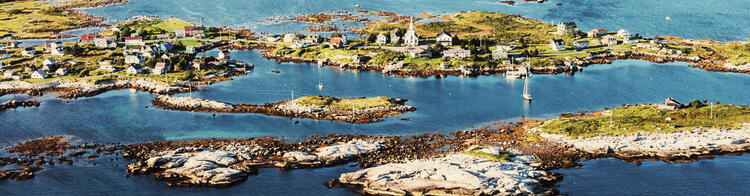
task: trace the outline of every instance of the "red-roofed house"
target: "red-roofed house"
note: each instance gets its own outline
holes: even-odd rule
[[[343,45],[343,40],[344,39],[336,37],[338,38],[332,38],[329,43],[330,47],[335,49],[338,48],[342,47]]]
[[[81,35],[81,42],[84,43],[92,43],[94,41],[95,35],[91,34],[87,34],[89,35]]]
[[[607,30],[603,29],[593,29],[587,32],[588,37],[597,37],[607,34]]]
[[[129,37],[125,38],[125,44],[128,46],[140,46],[145,45],[145,44],[142,37]]]

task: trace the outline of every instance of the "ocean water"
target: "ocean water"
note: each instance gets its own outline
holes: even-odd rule
[[[7,145],[29,139],[53,135],[72,135],[76,140],[106,142],[134,142],[207,138],[225,138],[273,136],[295,139],[316,134],[351,133],[378,135],[407,135],[428,132],[449,132],[500,120],[514,120],[522,117],[553,118],[556,114],[586,110],[597,110],[622,104],[656,103],[669,96],[685,102],[695,99],[703,99],[741,105],[750,105],[750,74],[718,73],[688,68],[686,63],[656,64],[637,60],[617,61],[609,65],[593,65],[574,75],[536,75],[530,79],[531,92],[536,99],[528,105],[521,98],[523,81],[506,79],[500,76],[429,78],[399,78],[372,72],[355,72],[314,65],[287,63],[280,64],[260,57],[259,51],[232,51],[233,58],[255,64],[256,68],[250,74],[216,84],[197,92],[181,94],[176,96],[192,96],[235,103],[258,104],[288,99],[304,95],[322,95],[343,97],[390,96],[411,99],[406,103],[418,108],[416,112],[396,116],[410,121],[391,119],[385,122],[363,125],[301,119],[291,119],[253,114],[219,114],[167,111],[153,108],[150,103],[154,95],[126,90],[108,92],[98,96],[73,100],[62,100],[50,95],[40,98],[42,106],[33,108],[22,108],[0,112],[0,145]],[[164,18],[171,16],[215,26],[249,27],[259,32],[291,32],[304,30],[304,24],[289,22],[273,24],[256,22],[272,17],[331,11],[354,11],[357,3],[362,9],[393,11],[410,15],[478,10],[521,14],[548,22],[568,20],[576,21],[583,30],[594,28],[616,29],[623,28],[646,35],[673,35],[691,38],[722,40],[743,40],[750,35],[749,13],[750,1],[592,1],[553,1],[543,4],[525,3],[509,6],[492,1],[447,0],[335,1],[280,0],[276,1],[242,0],[201,1],[197,0],[163,1],[131,0],[128,4],[86,9],[86,12],[116,20],[125,19],[135,15],[158,15]],[[355,195],[350,189],[327,189],[323,184],[341,173],[355,171],[356,167],[343,166],[328,168],[286,171],[262,169],[259,176],[251,176],[248,181],[229,188],[172,188],[147,176],[124,177],[125,169],[122,165],[115,167],[105,158],[93,161],[99,166],[88,166],[88,160],[80,160],[74,166],[51,166],[29,181],[0,181],[0,195],[186,195],[209,194],[236,195],[289,195],[302,192],[312,195]],[[556,171],[569,174],[560,184],[560,191],[573,195],[599,195],[607,193],[618,195],[738,195],[749,191],[744,179],[749,179],[749,155],[724,157],[685,164],[669,164],[661,162],[646,162],[641,166],[612,159],[584,161],[585,167]],[[24,95],[5,95],[0,101],[31,98]],[[319,82],[326,87],[321,91],[316,87]],[[216,50],[204,54],[216,55]]]
[[[304,24],[293,22],[274,24],[257,23],[269,17],[294,16],[306,13],[315,13],[331,11],[381,10],[416,16],[423,12],[437,14],[465,11],[491,11],[518,14],[548,22],[575,21],[584,32],[597,27],[616,31],[621,28],[628,29],[633,34],[638,33],[649,36],[660,35],[671,35],[701,39],[710,39],[722,41],[743,40],[750,36],[750,23],[746,23],[750,15],[750,0],[726,1],[703,1],[699,0],[669,1],[636,0],[628,1],[604,0],[552,0],[544,4],[528,3],[518,0],[515,6],[506,5],[494,0],[317,0],[226,0],[214,1],[192,0],[163,0],[159,1],[139,0],[131,0],[126,4],[109,6],[101,8],[83,9],[87,12],[97,16],[120,20],[139,15],[157,15],[163,18],[175,17],[199,23],[202,18],[203,24],[217,26],[249,27],[258,32],[269,32],[278,33],[304,31]],[[554,3],[563,3],[559,7]]]
[[[688,68],[686,63],[656,64],[637,60],[617,61],[610,65],[594,65],[574,75],[534,75],[530,80],[530,88],[535,100],[531,103],[524,102],[521,96],[523,80],[509,80],[500,75],[471,78],[452,77],[440,78],[399,78],[375,72],[356,72],[314,65],[285,63],[281,64],[261,57],[259,51],[232,51],[233,58],[255,64],[256,68],[247,75],[238,77],[231,81],[221,82],[197,92],[180,94],[176,96],[191,96],[234,103],[259,104],[289,99],[305,95],[320,95],[342,97],[363,97],[380,96],[403,97],[409,99],[408,104],[416,107],[417,111],[394,117],[411,119],[406,121],[391,118],[384,122],[363,125],[338,122],[286,118],[253,114],[219,114],[170,111],[153,108],[150,102],[155,96],[144,92],[134,92],[129,90],[111,91],[98,96],[73,100],[63,100],[49,96],[43,99],[40,107],[18,109],[0,112],[0,123],[13,129],[4,130],[0,143],[8,144],[49,135],[72,135],[85,141],[114,142],[131,142],[222,137],[227,138],[267,136],[278,136],[293,139],[320,134],[343,133],[357,133],[379,135],[408,135],[429,132],[450,132],[500,120],[511,120],[523,117],[538,118],[554,118],[556,114],[586,110],[598,110],[623,104],[657,103],[670,96],[685,102],[697,99],[705,99],[733,104],[750,105],[750,92],[742,89],[750,89],[750,74],[718,73]],[[323,91],[317,88],[318,83],[325,85]],[[205,54],[216,55],[216,49]],[[281,71],[277,75],[273,70]]]

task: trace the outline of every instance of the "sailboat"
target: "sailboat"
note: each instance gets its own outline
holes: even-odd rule
[[[324,87],[322,84],[322,83],[319,82],[318,87],[321,91]]]
[[[528,85],[528,80],[530,76],[530,73],[527,66],[527,76],[525,78],[524,82],[524,86],[523,97],[525,101],[531,101],[532,99],[532,97],[529,92]]]

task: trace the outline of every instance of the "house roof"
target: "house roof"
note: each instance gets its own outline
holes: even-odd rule
[[[560,39],[553,39],[550,41],[556,45],[564,45],[564,41]]]
[[[168,65],[164,62],[158,62],[157,64],[156,62],[155,68],[158,69],[162,69],[166,67]]]
[[[452,35],[445,31],[443,31],[439,32],[436,36],[436,37],[440,37],[442,35],[446,35],[450,37],[452,37]]]
[[[593,29],[588,32],[598,33],[605,32],[608,30],[604,29]]]
[[[332,44],[341,45],[343,41],[343,39],[341,38],[332,38],[329,43]]]
[[[125,40],[141,40],[144,38],[142,37],[126,37]]]

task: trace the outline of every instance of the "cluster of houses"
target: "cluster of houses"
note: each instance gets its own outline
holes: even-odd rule
[[[188,25],[190,26],[185,26],[184,29],[176,29],[175,32],[175,36],[179,38],[184,37],[190,37],[201,38],[205,37],[205,33],[203,29],[194,25]],[[157,35],[157,39],[168,39],[168,35],[164,34],[159,37],[159,35]]]
[[[633,35],[625,29],[621,29],[615,33],[616,35],[609,34],[608,30],[602,29],[592,29],[586,33],[589,38],[601,38],[600,43],[602,45],[608,45],[608,46],[620,44],[618,37],[622,39],[622,44],[627,44],[638,43],[637,39],[634,39]],[[567,22],[563,23],[559,23],[557,26],[557,34],[565,34],[571,31],[577,32],[578,30],[577,25],[573,22]],[[549,46],[552,50],[559,51],[563,51],[567,49],[566,44],[563,40],[557,39],[552,39],[549,44]],[[590,41],[582,40],[573,42],[571,46],[573,50],[578,50],[585,49],[590,47]]]

